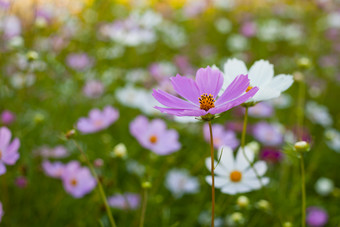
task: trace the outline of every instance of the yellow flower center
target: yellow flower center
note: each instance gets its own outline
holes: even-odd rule
[[[2,157],[2,151],[0,149],[0,161]]]
[[[215,104],[215,98],[214,100],[213,95],[205,93],[199,98],[200,108],[201,109],[202,109],[206,111],[208,111],[210,109],[215,107],[214,102]]]
[[[230,180],[233,182],[239,182],[242,178],[242,173],[239,171],[235,170],[231,172],[230,175]]]
[[[72,186],[76,186],[78,183],[76,179],[72,179],[71,182],[70,182]]]
[[[103,125],[103,121],[101,120],[95,120],[94,125],[98,127],[101,127]]]
[[[246,92],[250,91],[253,87],[252,86],[248,86],[246,90]]]
[[[149,138],[149,141],[153,144],[155,144],[156,143],[158,139],[157,136],[153,135]]]

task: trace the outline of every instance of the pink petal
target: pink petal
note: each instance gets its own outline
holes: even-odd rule
[[[208,113],[204,110],[199,109],[195,110],[191,109],[176,109],[170,108],[154,107],[159,110],[163,113],[165,113],[178,116],[202,116],[206,114]]]
[[[165,92],[161,90],[156,90],[154,89],[152,94],[155,99],[162,104],[168,107],[173,108],[186,108],[190,109],[197,108],[195,105],[189,102],[182,99],[176,97]],[[197,99],[198,101],[198,98]]]
[[[212,69],[208,66],[207,68],[202,68],[197,71],[196,76],[196,82],[199,89],[201,95],[204,93],[211,94],[215,98],[216,98],[223,84],[223,80],[224,80],[222,72],[216,69]]]
[[[184,98],[195,104],[199,105],[199,101],[198,99],[200,96],[199,88],[194,80],[186,77],[183,77],[178,74],[174,77],[170,78],[171,81],[175,91]]]
[[[6,150],[7,147],[9,143],[11,138],[11,134],[10,130],[6,127],[1,127],[0,130],[0,150]]]

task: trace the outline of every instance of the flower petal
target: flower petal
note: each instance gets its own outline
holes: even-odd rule
[[[6,149],[9,144],[11,137],[11,131],[6,127],[1,127],[0,130],[0,150],[6,150]]]
[[[280,74],[280,75],[275,76],[270,82],[268,85],[268,86],[277,91],[282,92],[286,90],[293,84],[294,80],[293,81],[293,76],[291,75]]]
[[[199,100],[197,99],[201,96],[200,95],[199,89],[196,83],[193,79],[181,76],[178,74],[174,77],[170,78],[171,81],[175,91],[184,98],[195,104],[199,105]]]
[[[178,116],[202,116],[206,114],[208,113],[204,110],[198,109],[197,110],[191,109],[182,109],[170,108],[166,108],[155,106],[154,108],[158,109],[159,110],[163,113],[165,113]]]
[[[225,166],[218,164],[217,166],[217,162],[218,161],[214,160],[214,167],[215,165],[214,173],[221,176],[228,176],[229,178],[229,172],[228,170],[223,167]],[[211,158],[206,158],[205,161],[206,166],[209,171],[211,171]]]
[[[2,164],[4,163],[0,161],[0,175],[4,175],[2,174],[6,173],[6,168],[4,164]]]
[[[259,60],[254,63],[250,69],[248,74],[252,86],[257,86],[261,88],[263,86],[269,83],[273,77],[274,76],[274,72],[273,65],[271,64],[267,61],[263,60]]]
[[[207,68],[202,68],[197,71],[196,76],[196,83],[199,89],[201,95],[204,93],[211,94],[215,98],[216,98],[223,84],[223,73],[216,69],[212,69],[208,66]]]
[[[224,103],[234,99],[244,93],[248,87],[250,83],[250,82],[247,75],[238,75],[225,90],[221,96],[216,100],[215,105],[216,106],[217,106]]]
[[[156,90],[154,89],[152,94],[155,99],[160,103],[165,106],[172,108],[178,108],[182,109],[185,108],[192,109],[196,107],[197,109],[197,106],[196,106],[190,102],[184,100],[167,93],[161,90]]]
[[[247,67],[246,66],[244,62],[235,58],[231,59],[228,59],[226,63],[224,65],[224,82],[222,88],[224,90],[232,83],[237,76],[242,74],[245,75],[248,73]]]
[[[221,165],[227,170],[232,171],[234,168],[234,160],[233,151],[230,147],[226,146],[223,146],[219,149],[218,154],[218,158],[221,157],[221,159],[219,165]],[[221,155],[222,152],[222,157]]]
[[[216,188],[221,188],[230,182],[227,178],[216,176],[214,178],[214,183]],[[205,177],[206,182],[210,185],[212,185],[212,177],[213,176],[209,175]]]
[[[221,190],[222,193],[233,195],[238,193],[237,188],[234,183],[230,184],[229,184],[223,187]]]
[[[268,86],[266,86],[259,89],[259,90],[254,96],[253,98],[248,101],[257,102],[258,102],[267,100],[279,97],[280,96],[280,92],[278,90],[274,90],[274,89]]]
[[[221,113],[226,111],[245,102],[255,95],[258,90],[258,88],[256,87],[252,88],[252,89],[241,96],[231,101],[226,103],[220,104],[220,106],[213,108],[212,108],[207,112],[214,115],[215,114]]]
[[[253,162],[254,158],[254,152],[246,146],[244,148],[244,152],[242,152],[242,148],[240,147],[236,156],[235,165],[235,169],[240,170],[238,171],[243,171],[247,169],[250,165],[249,163],[250,162]],[[244,154],[245,152],[245,156]],[[249,162],[247,161],[249,160]]]

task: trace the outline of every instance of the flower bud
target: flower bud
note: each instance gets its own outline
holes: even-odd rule
[[[151,188],[152,185],[151,184],[149,181],[144,181],[142,184],[142,188],[146,189]]]
[[[297,65],[302,68],[305,69],[307,69],[311,67],[312,65],[310,59],[306,57],[302,57],[297,60]]]
[[[283,225],[283,227],[293,227],[293,226],[291,222],[284,222]]]
[[[241,208],[247,208],[249,205],[249,201],[248,197],[244,196],[239,196],[237,199],[237,205]]]
[[[127,154],[127,150],[126,146],[122,143],[117,144],[113,149],[112,156],[112,157],[125,158],[126,158]]]
[[[259,152],[260,148],[260,144],[258,142],[254,141],[253,141],[249,143],[245,146],[254,152],[254,154],[257,154]]]
[[[238,212],[233,212],[235,213],[231,214],[230,219],[235,223],[240,224],[244,222],[244,218],[242,213]]]
[[[26,59],[27,57],[28,61],[32,61],[37,60],[39,56],[37,52],[33,51],[28,51],[26,55]]]
[[[73,138],[76,134],[76,130],[74,129],[72,129],[68,131],[65,135],[66,138],[69,139]]]
[[[308,152],[310,149],[310,145],[305,141],[299,141],[295,143],[294,147],[296,151],[301,153]]]
[[[270,209],[270,205],[268,201],[264,200],[259,200],[261,201],[258,201],[256,205],[258,209],[265,210],[263,211],[268,211]]]

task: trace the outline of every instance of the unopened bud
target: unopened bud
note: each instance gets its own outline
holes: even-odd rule
[[[237,205],[241,208],[247,208],[249,205],[249,201],[248,197],[244,196],[239,196],[237,199]]]
[[[151,188],[152,185],[151,184],[149,181],[146,181],[142,183],[142,188],[146,189]]]
[[[256,206],[260,209],[266,211],[270,209],[270,205],[268,201],[264,200],[261,200],[257,202]]]
[[[247,149],[248,148],[256,154],[259,152],[260,148],[260,144],[258,142],[254,141],[251,142],[246,145]]]
[[[283,227],[293,227],[293,226],[291,222],[284,222],[283,225]]]
[[[230,217],[233,222],[236,223],[242,223],[244,220],[243,214],[239,212],[234,212]]]
[[[26,59],[27,57],[28,61],[32,61],[37,60],[39,56],[37,52],[33,51],[28,51],[26,55]]]
[[[302,152],[300,153],[307,152],[310,150],[310,145],[305,141],[299,141],[295,143],[294,147],[297,152]]]
[[[116,145],[113,150],[112,155],[113,157],[124,158],[127,156],[127,150],[126,146],[122,143],[120,143]]]
[[[72,129],[68,131],[65,135],[66,138],[69,139],[73,138],[76,134],[76,130],[74,129]]]
[[[305,69],[306,69],[310,68],[312,64],[311,63],[310,59],[306,57],[302,57],[297,60],[297,65],[302,68]]]

